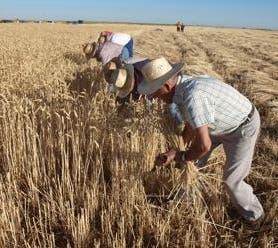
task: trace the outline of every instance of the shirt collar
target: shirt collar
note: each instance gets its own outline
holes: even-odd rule
[[[172,101],[173,104],[175,101],[176,95],[178,94],[178,90],[179,86],[182,81],[183,76],[180,76],[179,74],[177,81],[176,86],[175,84],[175,88],[174,91],[175,89],[174,95]]]
[[[177,85],[176,83],[175,91],[172,102],[178,102],[181,97],[182,97],[183,91],[182,92],[181,88],[184,82],[190,81],[193,77],[194,76],[185,75],[181,75],[183,76],[178,76]]]
[[[193,78],[193,76],[185,75],[183,75],[181,81],[184,81],[182,82],[189,80]]]
[[[178,85],[183,82],[187,81],[193,78],[193,76],[185,75],[181,75],[183,76],[178,76],[177,84],[175,85]]]
[[[182,76],[179,75],[177,81],[176,86],[179,85],[182,80]]]

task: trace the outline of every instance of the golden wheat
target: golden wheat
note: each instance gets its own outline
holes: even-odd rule
[[[174,27],[162,26],[124,25],[7,24],[0,24],[0,199],[0,247],[219,247],[278,247],[277,160],[277,60],[278,34],[274,31],[245,30],[187,27],[185,34],[177,34]],[[184,173],[174,168],[158,170],[150,173],[156,155],[167,150],[171,144],[183,149],[178,137],[165,133],[158,126],[164,106],[156,102],[150,109],[142,103],[133,103],[120,107],[115,104],[115,99],[107,94],[106,85],[101,75],[101,67],[94,61],[87,62],[82,53],[81,44],[97,37],[99,32],[106,29],[130,33],[135,37],[135,53],[148,57],[164,56],[173,62],[186,61],[185,72],[191,74],[209,74],[227,81],[254,100],[262,117],[262,135],[258,144],[251,173],[247,180],[253,185],[267,213],[264,229],[258,233],[246,229],[239,219],[231,217],[229,213],[229,201],[222,187],[221,179],[225,159],[220,149],[209,159],[209,166],[197,172],[191,164]],[[184,200],[166,201],[156,195],[168,196],[182,186],[187,193]]]

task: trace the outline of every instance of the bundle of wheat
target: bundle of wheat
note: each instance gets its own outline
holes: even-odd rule
[[[182,171],[174,169],[168,171],[176,175],[171,178],[175,180],[171,182],[171,190],[168,195],[168,199],[185,200],[185,196],[190,200],[196,202],[197,200],[199,205],[203,200],[203,193],[210,191],[215,192],[219,191],[219,184],[216,184],[212,181],[222,181],[214,175],[207,173],[203,173],[199,171],[193,162],[187,162],[185,166],[173,165],[177,168],[182,168]],[[186,145],[185,145],[181,136],[177,134],[176,130],[176,126],[173,121],[171,117],[168,113],[164,113],[160,111],[156,114],[161,118],[157,118],[157,122],[156,124],[159,130],[163,133],[168,144],[169,148],[173,149],[177,151],[183,151],[187,149]],[[184,191],[184,194],[180,193]],[[219,158],[222,159],[222,156]],[[160,172],[163,170],[159,170]]]

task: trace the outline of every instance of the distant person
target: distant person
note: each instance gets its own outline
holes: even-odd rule
[[[102,43],[98,42],[87,43],[83,45],[83,51],[85,55],[88,60],[92,58],[102,63],[103,66],[107,64],[111,59],[117,57],[121,60],[129,59],[130,55],[130,54],[128,50],[125,46],[121,45],[108,41]]]
[[[181,23],[181,32],[185,32],[184,31],[185,26],[184,23]]]
[[[169,165],[172,161],[185,166],[188,161],[193,161],[198,160],[198,167],[204,166],[213,150],[220,145],[223,145],[224,150],[226,157],[226,161],[224,169],[223,179],[226,190],[233,204],[241,216],[250,224],[255,228],[259,228],[264,218],[264,212],[263,207],[254,193],[252,186],[248,184],[245,180],[250,171],[256,142],[260,129],[260,116],[255,106],[244,96],[231,86],[219,80],[206,76],[177,76],[185,64],[179,63],[172,66],[165,58],[159,58],[144,65],[141,70],[145,80],[138,85],[138,90],[140,94],[148,95],[153,98],[158,98],[167,103],[175,103],[177,106],[183,120],[187,126],[187,131],[183,133],[183,139],[191,142],[189,149],[185,151],[177,151],[172,149],[165,153],[160,154],[156,157],[155,164],[165,166]]]
[[[181,22],[179,20],[176,24],[177,30],[177,32],[180,32],[181,30]]]
[[[101,32],[99,37],[98,40],[100,43],[109,41],[123,46],[126,47],[129,53],[129,57],[133,57],[133,49],[134,43],[133,39],[129,34],[123,33],[115,33],[111,31],[105,31]]]

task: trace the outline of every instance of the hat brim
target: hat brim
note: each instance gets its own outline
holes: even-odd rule
[[[98,39],[98,42],[101,43],[105,43],[107,39],[108,38],[104,35],[100,35]]]
[[[116,95],[120,98],[124,98],[130,94],[134,88],[135,83],[134,76],[134,69],[133,65],[129,64],[127,64],[122,67],[123,68],[127,70],[127,79],[125,85],[121,88],[117,88],[117,90]]]
[[[92,58],[96,57],[96,53],[98,49],[99,45],[98,43],[94,42],[93,43],[89,44],[91,43],[87,44],[88,47],[88,45],[92,46],[92,48],[90,52],[86,52],[86,46],[83,50],[87,58]]]
[[[134,57],[130,57],[128,58],[123,60],[124,63],[129,64],[133,64],[149,60],[146,58],[141,57],[137,56],[132,56]]]
[[[106,63],[103,67],[103,74],[106,81],[107,82],[109,83],[111,76],[112,72],[116,69],[109,69],[108,66],[110,62],[111,62],[115,63],[116,67],[117,68],[121,68],[122,66],[122,61],[117,57],[112,58],[108,63]]]
[[[151,83],[148,83],[145,79],[141,82],[138,84],[137,89],[139,93],[145,95],[149,95],[155,92],[159,89],[171,78],[181,71],[184,66],[184,63],[178,63],[173,65],[171,70],[162,76]]]
[[[120,68],[122,66],[122,62],[120,58],[119,57],[115,57],[110,60],[110,61],[115,63],[117,68]]]
[[[93,59],[94,57],[95,59],[97,51],[99,47],[99,43],[96,43],[94,46],[94,47],[90,55]]]

